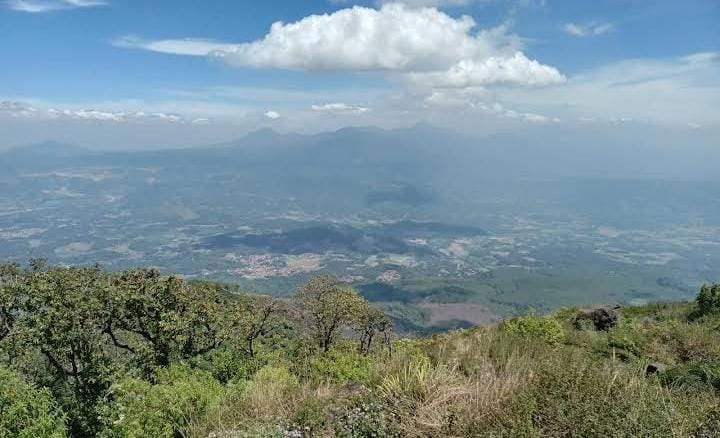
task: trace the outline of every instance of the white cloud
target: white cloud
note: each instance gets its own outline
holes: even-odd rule
[[[294,23],[275,23],[268,34],[262,39],[254,42],[236,45],[232,50],[216,54],[235,66],[313,70],[338,70],[425,71],[446,68],[463,59],[484,58],[495,54],[502,49],[490,33],[471,34],[476,22],[468,16],[453,18],[434,8],[411,8],[398,4],[389,4],[377,9],[358,7],[340,10],[332,14],[312,15]]]
[[[451,7],[466,6],[472,4],[487,4],[501,1],[499,0],[377,0],[377,4],[402,3],[409,6],[418,7]],[[505,0],[508,4],[526,7],[533,6],[545,6],[546,0]],[[352,0],[329,0],[333,3],[350,3]]]
[[[127,111],[123,110],[118,111],[93,109],[73,108],[42,107],[18,101],[9,101],[0,101],[0,116],[7,116],[15,118],[35,119],[39,120],[58,119],[89,120],[105,122],[124,122],[148,120],[152,120],[170,122],[185,122],[184,118],[176,114],[161,112]]]
[[[208,56],[219,51],[232,51],[235,45],[216,41],[208,39],[190,39],[192,38],[179,39],[149,40],[130,35],[118,38],[111,43],[116,47],[136,49],[141,49],[160,53],[193,56]]]
[[[495,0],[400,0],[402,1],[394,0],[380,0],[377,2],[381,4],[392,3],[402,3],[411,6],[420,7],[435,6],[433,7],[448,6],[465,6],[474,3],[488,3]]]
[[[395,74],[409,74],[412,81],[456,87],[502,84],[541,85],[563,81],[563,77],[557,69],[532,60],[519,51],[521,44],[519,38],[508,34],[506,26],[476,32],[476,22],[469,16],[454,18],[435,8],[426,7],[418,8],[396,3],[383,5],[378,9],[357,6],[339,10],[330,14],[312,15],[292,23],[276,22],[262,39],[247,43],[233,44],[211,40],[183,39],[147,40],[135,37],[124,37],[113,42],[116,46],[141,49],[173,54],[217,57],[236,67],[266,68],[315,71],[382,71]]]
[[[503,90],[501,94],[504,101],[513,106],[536,109],[541,113],[553,113],[567,119],[595,120],[599,121],[618,120],[631,120],[643,123],[682,125],[693,123],[705,126],[720,125],[720,113],[717,106],[720,101],[720,56],[715,51],[674,58],[660,59],[629,59],[592,69],[569,78],[563,86],[536,90],[532,93],[525,93],[517,89]]]
[[[579,24],[570,22],[565,24],[563,28],[564,31],[569,34],[580,37],[596,35],[601,35],[615,30],[615,26],[611,23],[607,22],[593,22],[585,24]]]
[[[274,111],[268,111],[264,113],[264,115],[265,117],[271,120],[276,120],[280,118],[281,116],[278,112]]]
[[[322,112],[341,113],[364,113],[369,111],[370,109],[366,107],[354,105],[350,105],[345,103],[327,103],[320,105],[312,105],[311,108],[314,111]]]
[[[435,88],[463,88],[501,84],[535,86],[555,84],[564,82],[565,78],[556,68],[544,65],[528,58],[522,52],[516,52],[513,56],[505,57],[490,57],[481,61],[469,59],[460,61],[445,71],[424,73],[411,73],[406,76],[411,82]]]
[[[66,9],[87,8],[101,6],[107,5],[107,2],[103,0],[8,0],[7,4],[10,9],[21,12],[36,13],[40,13]]]

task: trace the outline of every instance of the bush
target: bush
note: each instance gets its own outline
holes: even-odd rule
[[[348,406],[335,418],[334,425],[335,436],[339,438],[363,438],[367,437],[380,438],[393,438],[402,436],[394,429],[392,418],[386,407],[371,397],[362,397],[356,399]]]
[[[328,379],[342,383],[349,381],[359,381],[365,383],[369,383],[373,377],[373,358],[359,353],[355,350],[345,351],[337,349],[333,349],[329,353],[315,357],[310,360],[309,365],[311,376],[321,380]]]
[[[663,373],[660,377],[662,382],[666,385],[685,390],[708,391],[720,391],[720,362],[712,362],[708,363],[694,363],[681,365],[670,369]]]
[[[720,312],[720,284],[714,284],[710,285],[703,285],[696,299],[700,316]]]
[[[58,438],[66,436],[63,416],[53,403],[50,395],[47,391],[37,389],[24,381],[20,376],[9,370],[0,367],[0,437],[18,437],[24,438],[47,437]]]
[[[102,436],[115,438],[126,437],[166,437],[171,438],[180,434],[190,426],[193,419],[200,418],[219,400],[222,393],[222,387],[209,373],[177,366],[166,369],[159,370],[156,385],[133,378],[124,378],[111,389],[111,395],[115,402],[106,406],[108,425]]]
[[[515,333],[526,337],[539,338],[552,345],[556,345],[562,342],[565,337],[565,333],[563,327],[560,322],[553,318],[530,315],[528,316],[518,317],[504,323],[502,327],[506,332]]]
[[[622,326],[620,327],[616,327],[610,330],[607,337],[607,345],[609,349],[612,349],[614,354],[619,353],[621,358],[638,357],[642,355],[643,348],[645,344],[645,340],[641,332],[631,327]]]

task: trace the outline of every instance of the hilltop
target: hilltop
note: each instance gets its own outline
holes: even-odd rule
[[[392,321],[349,287],[332,277],[317,277],[300,287],[289,301],[244,294],[235,286],[186,280],[145,268],[112,274],[96,268],[51,268],[35,260],[27,270],[11,263],[0,268],[0,375],[0,436],[213,437],[583,436],[711,437],[720,433],[720,285],[703,287],[695,301],[614,308],[564,308],[546,315],[529,314],[492,325],[415,338],[392,335]]]

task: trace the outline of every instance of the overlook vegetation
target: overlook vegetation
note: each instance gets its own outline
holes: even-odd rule
[[[480,327],[421,338],[401,338],[392,334],[392,321],[348,286],[329,276],[314,277],[286,301],[242,293],[230,285],[186,280],[145,268],[110,274],[97,267],[51,267],[36,259],[26,268],[11,263],[0,267],[0,437],[298,437],[579,436],[711,437],[720,435],[720,285],[704,286],[693,303],[659,303],[616,309],[561,309],[550,315],[528,314],[491,327]]]

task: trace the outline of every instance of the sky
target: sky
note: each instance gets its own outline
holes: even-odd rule
[[[167,0],[0,0],[0,148],[53,139],[100,149],[172,147],[222,142],[260,128],[312,133],[352,126],[402,127],[421,122],[484,135],[506,132],[532,133],[538,129],[579,132],[586,126],[595,133],[630,126],[658,139],[670,131],[711,142],[720,132],[720,0],[405,0],[401,2],[333,0],[194,1]]]

